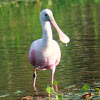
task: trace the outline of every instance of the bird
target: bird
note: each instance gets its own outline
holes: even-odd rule
[[[53,39],[53,34],[51,24],[54,27],[58,34],[60,41],[66,44],[69,43],[70,39],[67,35],[63,33],[57,24],[53,16],[53,14],[52,10],[51,10],[47,8],[45,9],[43,9],[40,13],[40,20],[42,28],[42,38],[40,39],[36,39],[38,40],[33,41],[30,47],[29,54],[29,61],[32,66],[34,66],[33,79],[33,87],[36,92],[36,79],[37,75],[36,73],[36,69],[40,70],[44,70],[49,69],[51,70],[51,84],[53,85],[54,78],[54,74],[56,69],[56,67],[59,63],[61,58],[61,50],[59,45],[57,41]]]

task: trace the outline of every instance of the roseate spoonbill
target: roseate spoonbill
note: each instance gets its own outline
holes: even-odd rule
[[[40,23],[41,21],[43,35],[41,39],[35,40],[31,45],[29,53],[29,59],[30,63],[34,66],[33,81],[33,87],[35,91],[36,89],[35,85],[36,81],[36,68],[40,70],[52,69],[51,70],[51,84],[53,84],[53,79],[55,70],[57,65],[59,64],[61,56],[61,51],[59,46],[57,42],[53,39],[53,35],[51,25],[53,25],[53,26],[56,30],[58,33],[59,37],[62,42],[66,44],[70,41],[69,37],[64,34],[60,29],[56,23],[54,19],[52,11],[49,9],[45,9],[41,11],[40,16]]]

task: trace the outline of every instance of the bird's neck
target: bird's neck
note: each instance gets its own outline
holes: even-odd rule
[[[53,37],[52,33],[52,29],[49,21],[44,21],[46,22],[42,22],[42,30],[43,34],[42,39],[45,43],[50,43],[51,40],[52,42]]]

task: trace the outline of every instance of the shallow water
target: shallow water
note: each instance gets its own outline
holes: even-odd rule
[[[91,85],[96,82],[100,82],[100,42],[99,44],[100,38],[100,16],[99,11],[100,7],[100,3],[90,2],[81,2],[75,3],[64,1],[60,2],[52,1],[50,2],[41,2],[39,6],[39,2],[35,3],[28,2],[28,3],[23,2],[19,2],[15,4],[10,4],[2,5],[0,9],[0,95],[9,94],[11,95],[0,98],[2,100],[13,100],[21,98],[24,96],[29,95],[34,95],[34,91],[32,87],[33,81],[33,68],[30,64],[28,58],[29,47],[33,41],[42,37],[42,33],[41,26],[39,19],[39,14],[41,10],[45,8],[49,8],[53,11],[56,21],[62,30],[69,36],[71,40],[69,44],[67,46],[59,41],[57,33],[53,27],[54,39],[58,41],[61,48],[62,54],[61,62],[60,63],[57,67],[55,74],[55,80],[59,82],[58,87],[60,92],[65,93],[67,92],[66,86],[67,87],[71,85],[75,85],[77,88],[81,88],[84,83],[87,83]],[[37,70],[37,76],[38,74],[36,86],[40,96],[44,97],[46,96],[45,91],[46,85],[50,84],[50,70],[42,71]],[[17,94],[14,92],[18,91],[16,90],[23,91],[22,93]]]

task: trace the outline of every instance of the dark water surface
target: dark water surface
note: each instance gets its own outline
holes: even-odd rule
[[[23,2],[19,2],[15,4],[9,4],[1,5],[0,8],[0,95],[10,94],[9,96],[5,96],[1,98],[0,99],[3,100],[15,100],[23,97],[24,96],[30,95],[34,95],[34,91],[32,87],[33,81],[33,68],[30,64],[28,58],[28,54],[30,46],[33,41],[42,37],[42,33],[41,26],[39,19],[39,14],[41,10],[45,8],[49,8],[53,11],[55,19],[58,24],[63,31],[65,33],[69,36],[71,40],[69,44],[67,46],[59,41],[57,33],[53,27],[54,39],[58,41],[61,48],[62,54],[61,62],[60,63],[57,67],[55,74],[55,80],[57,80],[59,84],[59,90],[63,93],[67,92],[66,86],[67,87],[71,85],[75,85],[77,88],[81,88],[84,83],[87,83],[91,85],[96,82],[100,82],[100,10],[100,3],[90,2],[86,2],[72,3],[65,1],[61,1],[59,0],[59,2],[54,1],[46,2],[41,2],[39,5],[39,2],[29,2],[27,3]],[[36,85],[40,95],[45,95],[45,89],[47,84],[50,84],[51,74],[50,70],[44,71],[38,71],[37,69],[37,74],[38,76]],[[23,91],[25,92],[21,94],[19,93],[14,93],[17,91]]]

